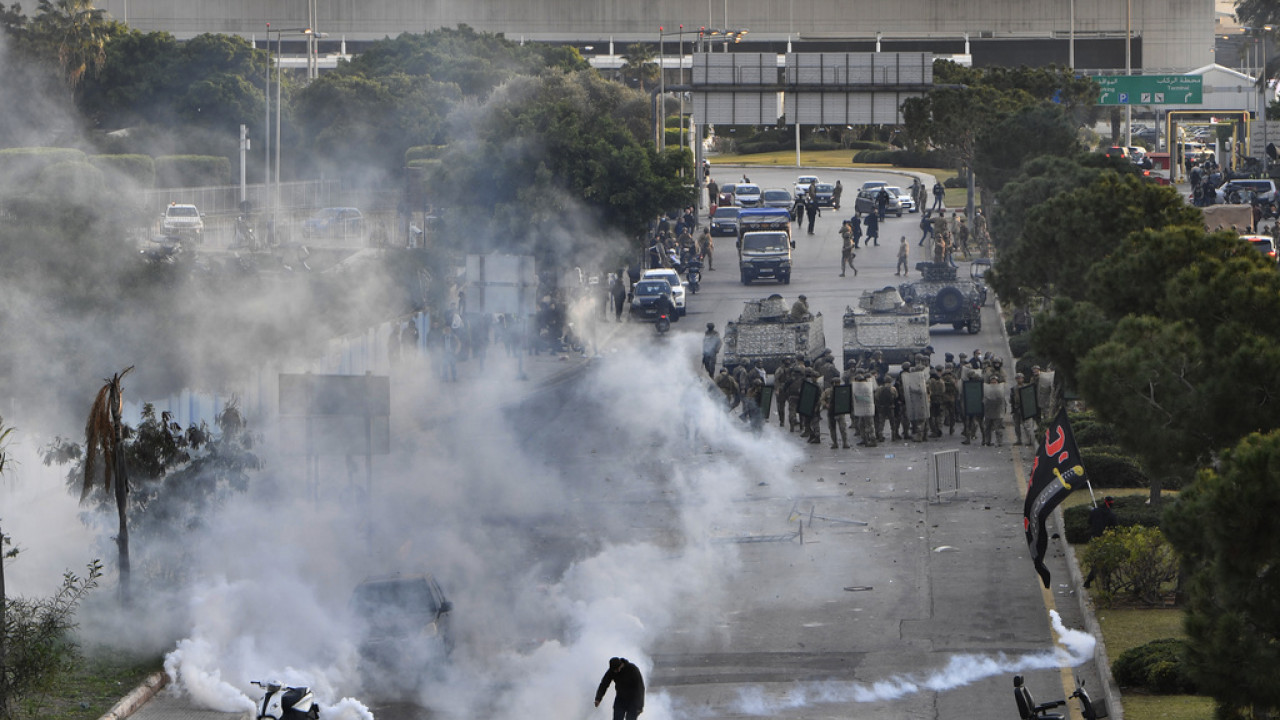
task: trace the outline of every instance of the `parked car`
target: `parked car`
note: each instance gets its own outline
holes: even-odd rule
[[[899,208],[896,214],[899,218],[905,212],[915,213],[918,209],[915,204],[915,201],[908,190],[895,186],[888,186],[887,189],[891,194],[897,198]]]
[[[865,181],[859,190],[870,190],[888,186],[887,181]]]
[[[726,183],[719,186],[719,192],[717,205],[722,207],[736,205],[736,183]]]
[[[429,574],[394,575],[367,578],[354,589],[349,608],[362,625],[358,648],[362,674],[371,683],[387,681],[379,690],[413,691],[408,686],[420,680],[423,669],[446,658],[452,647],[449,629],[452,605],[433,576]]]
[[[1274,179],[1235,179],[1216,189],[1217,202],[1221,204],[1248,204],[1254,199],[1264,202],[1274,202],[1277,198],[1277,189]]]
[[[889,186],[879,186],[860,190],[855,200],[855,213],[863,214],[872,213],[877,211],[876,199],[880,192]],[[886,214],[893,214],[900,218],[902,214],[902,209],[896,194],[889,192],[889,202],[886,208]]]
[[[360,210],[356,208],[344,207],[323,208],[303,223],[303,233],[305,238],[315,238],[319,237],[332,238],[363,237],[364,229],[364,219]]]
[[[762,192],[760,207],[787,209],[790,213],[794,208],[794,198],[791,193],[783,189],[767,189]],[[792,218],[794,221],[794,214]]]
[[[1250,243],[1250,245],[1268,257],[1274,262],[1280,263],[1280,256],[1278,256],[1275,241],[1270,236],[1262,235],[1241,235],[1241,239]]]
[[[687,314],[686,301],[686,285],[675,270],[667,268],[655,268],[644,271],[641,276],[641,281],[653,279],[661,279],[667,281],[672,289],[671,293],[677,316],[682,317]]]
[[[668,281],[664,278],[652,278],[647,280],[643,278],[633,286],[630,315],[633,320],[646,321],[656,321],[658,316],[657,305],[658,298],[664,294],[671,295],[674,303],[673,289]],[[678,321],[679,313],[677,312],[675,317],[670,318],[671,322]]]
[[[828,183],[818,183],[816,187],[816,194],[817,204],[821,207],[833,207],[834,203],[834,184]]]
[[[204,227],[203,216],[194,204],[185,204],[171,203],[166,209],[162,217],[162,234],[171,237],[193,236],[198,238],[202,235]]]
[[[725,236],[729,235],[736,236],[738,232],[738,215],[741,208],[730,205],[719,205],[712,216],[710,224],[710,234],[714,236]]]
[[[802,175],[797,178],[794,188],[794,198],[802,197],[808,190],[811,184],[819,182],[819,177],[812,175]]]
[[[757,207],[761,204],[762,194],[761,189],[757,184],[736,184],[734,189],[735,199],[735,203],[740,207]]]

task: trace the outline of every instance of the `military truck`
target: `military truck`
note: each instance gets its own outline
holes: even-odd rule
[[[922,280],[901,284],[898,289],[904,301],[908,303],[922,303],[928,307],[930,325],[948,324],[958,331],[966,328],[971,335],[981,331],[981,310],[986,301],[987,291],[985,284],[975,279],[958,279],[956,268],[948,263],[920,262],[915,266],[922,274]]]
[[[843,317],[843,361],[846,366],[850,360],[860,360],[878,350],[886,363],[895,364],[912,360],[917,353],[923,352],[930,343],[929,330],[929,311],[923,304],[905,302],[897,288],[890,286],[879,290],[863,292],[857,308],[847,308]]]
[[[768,372],[772,372],[780,366],[784,358],[800,356],[815,361],[826,349],[821,313],[799,321],[792,321],[789,316],[789,309],[781,295],[775,294],[764,299],[746,302],[743,312],[737,321],[727,323],[723,339],[723,365],[728,368],[760,359]]]
[[[792,270],[791,251],[794,245],[791,235],[791,221],[789,211],[779,208],[747,208],[740,212],[738,218],[738,248],[740,261],[741,281],[745,285],[757,279],[772,279],[784,284],[789,284]]]

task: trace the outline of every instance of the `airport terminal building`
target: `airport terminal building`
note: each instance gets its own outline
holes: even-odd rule
[[[205,33],[228,33],[265,41],[267,22],[273,29],[310,27],[326,36],[320,43],[320,54],[338,52],[340,44],[353,53],[364,43],[405,32],[421,32],[463,24],[518,40],[576,45],[586,57],[619,55],[632,42],[658,43],[660,26],[665,29],[666,52],[674,53],[680,28],[687,53],[701,28],[747,32],[727,50],[751,52],[931,52],[939,56],[956,56],[975,66],[1070,65],[1087,72],[1123,72],[1126,64],[1125,37],[1131,30],[1130,63],[1135,74],[1180,73],[1214,63],[1214,0],[832,0],[494,0],[138,0],[99,0],[97,6],[141,31],[167,31],[182,39]]]

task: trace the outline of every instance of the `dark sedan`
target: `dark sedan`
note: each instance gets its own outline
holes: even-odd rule
[[[666,295],[669,299],[673,291],[671,286],[666,280],[642,280],[633,286],[633,299],[631,304],[630,313],[632,319],[644,321],[656,321],[659,315],[658,306],[659,298]],[[673,322],[678,320],[678,315],[668,318]]]
[[[714,236],[736,236],[738,232],[738,218],[741,208],[734,206],[719,206],[711,217],[710,228],[710,234]]]

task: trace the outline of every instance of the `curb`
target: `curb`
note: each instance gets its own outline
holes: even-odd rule
[[[1107,702],[1108,716],[1112,720],[1124,720],[1124,713],[1119,690],[1111,671],[1109,658],[1105,644],[1102,640],[1102,632],[1087,592],[1083,591],[1083,578],[1072,545],[1065,540],[1065,524],[1060,507],[1055,509],[1055,518],[1062,533],[1063,545],[1073,583],[1079,590],[1075,593],[1087,630],[1099,640],[1095,646],[1094,661],[1103,683],[1104,694]]]
[[[169,684],[169,675],[161,670],[150,675],[139,685],[127,694],[98,720],[122,720],[129,717],[156,695],[162,689]]]

